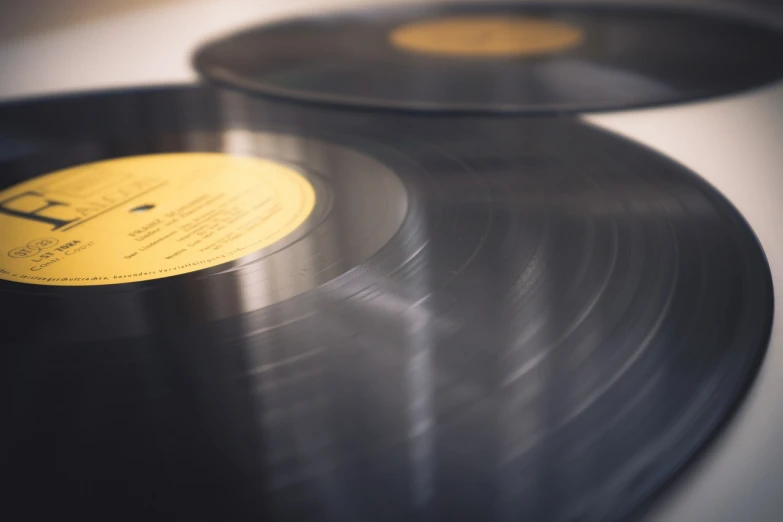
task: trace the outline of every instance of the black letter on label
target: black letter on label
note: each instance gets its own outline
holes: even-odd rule
[[[15,196],[6,200],[0,201],[0,213],[4,213],[11,216],[43,222],[53,225],[53,230],[56,230],[68,224],[78,220],[79,219],[65,220],[53,218],[41,215],[41,212],[51,207],[58,206],[67,206],[67,203],[60,202],[46,199],[39,192],[28,191]],[[24,212],[11,209],[5,205],[9,203],[27,196],[40,197],[46,204],[30,212]]]

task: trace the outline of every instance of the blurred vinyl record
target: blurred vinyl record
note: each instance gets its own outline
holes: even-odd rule
[[[778,80],[783,74],[783,34],[775,28],[707,11],[671,7],[547,4],[485,4],[368,9],[294,19],[250,29],[206,44],[193,59],[198,70],[208,79],[249,92],[308,101],[377,108],[436,111],[522,112],[611,110],[688,101],[736,92]]]
[[[37,521],[65,512],[84,520],[453,521],[499,520],[616,521],[637,510],[690,460],[734,410],[760,365],[770,330],[773,290],[764,256],[751,231],[731,205],[692,173],[649,150],[568,118],[445,119],[398,114],[371,115],[268,103],[236,93],[198,88],[169,88],[33,101],[0,108],[0,140],[6,153],[0,167],[0,306],[3,318],[0,381],[2,476],[7,495],[3,508]]]

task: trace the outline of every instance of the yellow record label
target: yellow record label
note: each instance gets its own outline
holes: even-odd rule
[[[583,41],[583,33],[579,29],[564,23],[525,17],[478,16],[474,17],[459,17],[417,22],[401,26],[392,31],[390,37],[392,44],[407,51],[457,57],[514,57],[554,53],[576,46]]]
[[[0,192],[0,279],[31,284],[66,286],[103,285],[151,280],[191,272],[235,260],[278,241],[298,228],[310,216],[315,204],[315,189],[303,176],[291,168],[268,160],[217,153],[178,153],[129,157],[86,164],[37,177]]]

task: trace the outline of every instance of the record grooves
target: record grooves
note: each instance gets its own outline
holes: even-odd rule
[[[748,226],[727,201],[693,174],[650,150],[568,118],[445,119],[410,115],[347,113],[268,102],[205,88],[166,88],[37,101],[0,107],[0,141],[29,144],[0,163],[0,198],[6,209],[27,183],[60,207],[13,209],[64,221],[67,199],[80,197],[92,170],[61,170],[92,163],[105,182],[118,172],[134,177],[133,164],[105,161],[132,157],[176,161],[155,176],[170,181],[193,153],[250,158],[252,163],[217,163],[224,183],[205,193],[212,198],[244,185],[244,166],[263,160],[295,171],[274,176],[312,185],[315,202],[297,228],[258,250],[226,262],[121,284],[64,285],[9,280],[26,253],[0,258],[0,310],[4,316],[0,403],[7,419],[0,439],[7,478],[13,478],[9,509],[22,506],[32,520],[66,511],[86,520],[179,519],[202,520],[622,520],[651,498],[709,439],[743,396],[763,356],[771,327],[772,289],[764,254]],[[128,262],[165,252],[155,235],[200,229],[210,211],[229,229],[242,224],[224,202],[193,211],[192,201],[206,201],[177,190],[168,198],[132,198],[71,232],[82,242],[105,232],[104,218],[150,247]],[[38,272],[98,270],[121,263],[95,245],[95,266],[62,259]],[[0,213],[3,253],[30,242],[7,213]],[[184,208],[188,219],[161,225],[156,219]],[[209,187],[210,172],[192,172]]]

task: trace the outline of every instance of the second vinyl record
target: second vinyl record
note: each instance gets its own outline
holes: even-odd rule
[[[301,18],[256,27],[209,43],[198,52],[194,61],[199,71],[212,80],[253,93],[288,97],[300,100],[377,108],[437,111],[520,112],[609,110],[681,102],[735,92],[772,82],[783,75],[783,33],[772,27],[703,10],[633,6],[598,6],[555,4],[538,5],[488,4],[373,9]]]

